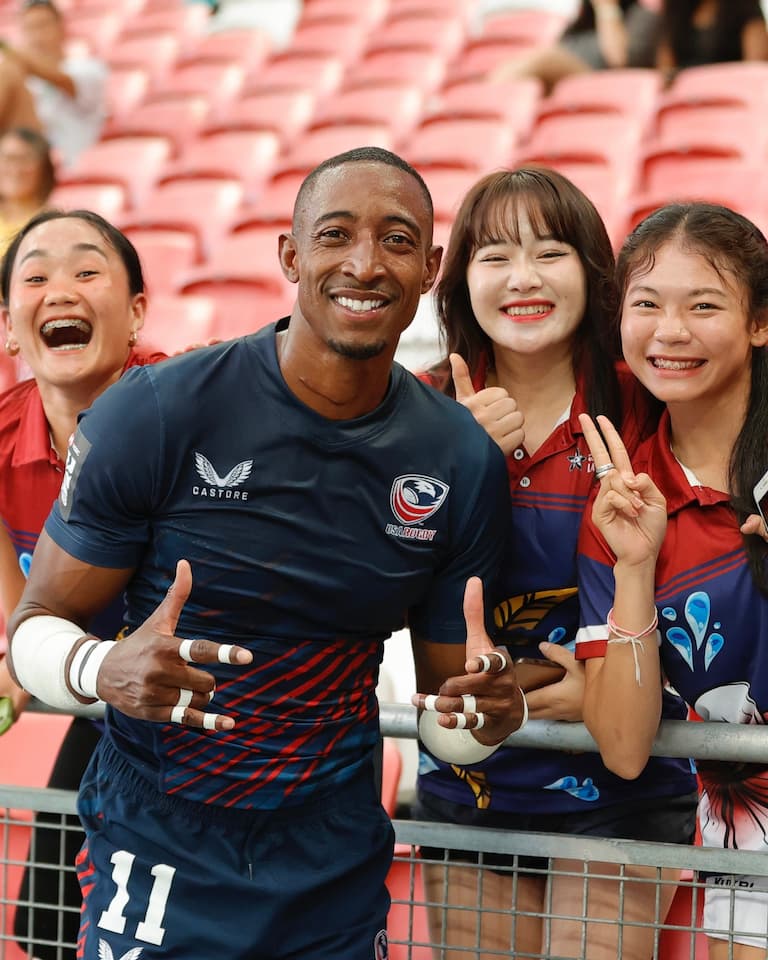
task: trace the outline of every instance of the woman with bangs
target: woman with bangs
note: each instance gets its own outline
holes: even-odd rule
[[[647,407],[637,403],[634,379],[619,365],[613,318],[616,307],[613,252],[605,227],[591,202],[568,178],[545,168],[529,167],[489,174],[471,188],[457,212],[435,296],[448,358],[424,377],[466,406],[507,455],[512,501],[511,529],[495,608],[496,642],[508,646],[533,719],[580,721],[585,672],[573,652],[579,621],[576,560],[580,521],[594,482],[594,468],[578,417],[608,411],[635,442],[653,426]],[[617,882],[617,866],[553,858],[550,876],[546,858],[517,858],[485,853],[482,881],[475,866],[424,864],[428,901],[443,902],[447,889],[449,909],[430,909],[433,940],[450,945],[442,956],[454,960],[479,943],[481,958],[509,951],[604,960],[615,960],[620,948],[624,960],[645,960],[653,953],[653,922],[662,923],[674,892],[677,871],[664,871],[665,885],[630,880],[656,878],[653,868],[622,867],[626,883]],[[693,839],[696,783],[689,762],[653,757],[632,785],[608,770],[597,755],[505,747],[471,769],[441,762],[421,744],[416,815],[421,819],[505,829],[687,843]],[[467,851],[421,848],[424,859],[478,860]],[[684,704],[669,693],[664,716],[684,718]],[[559,915],[543,922],[541,912]]]
[[[667,205],[643,220],[627,238],[618,259],[617,279],[621,293],[621,335],[626,362],[663,411],[658,428],[635,452],[627,451],[610,420],[599,418],[602,437],[590,417],[581,418],[601,478],[599,492],[582,528],[579,557],[583,623],[578,635],[577,656],[586,662],[585,720],[608,767],[630,779],[645,765],[660,717],[660,675],[664,675],[703,721],[764,726],[768,720],[768,582],[765,511],[768,415],[768,243],[758,228],[746,218],[722,206],[699,202]],[[698,762],[701,787],[699,822],[703,847],[768,852],[768,766],[764,762]],[[758,960],[768,953],[768,897],[764,877],[735,875],[723,869],[706,877],[703,918],[710,960]]]

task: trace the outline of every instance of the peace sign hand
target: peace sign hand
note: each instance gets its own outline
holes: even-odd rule
[[[595,474],[600,483],[600,488],[593,505],[592,514],[593,521],[615,555],[617,560],[632,566],[655,561],[664,539],[667,521],[666,504],[664,497],[647,474],[635,474],[628,454],[620,436],[609,419],[601,415],[597,419],[600,431],[588,414],[580,414],[579,419],[595,465]]]

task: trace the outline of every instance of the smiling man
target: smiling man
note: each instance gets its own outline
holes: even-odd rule
[[[279,239],[283,271],[298,287],[292,316],[255,334],[126,375],[84,414],[70,448],[70,482],[40,537],[24,598],[11,625],[13,666],[24,685],[59,707],[100,698],[107,702],[107,731],[80,789],[80,812],[88,839],[78,861],[85,902],[81,941],[84,960],[111,954],[208,960],[223,953],[230,958],[311,956],[315,960],[380,960],[386,956],[387,873],[392,855],[392,830],[375,793],[372,758],[378,738],[377,680],[384,640],[407,620],[440,696],[431,704],[450,714],[440,725],[472,728],[470,743],[490,750],[521,724],[523,702],[514,677],[486,634],[478,580],[491,582],[500,554],[509,496],[503,454],[463,408],[422,384],[392,360],[400,337],[438,273],[440,250],[432,245],[432,208],[428,191],[418,174],[396,155],[370,147],[331,158],[310,174],[298,194],[292,231]],[[118,643],[99,643],[86,634],[92,613],[124,589],[132,634]]]

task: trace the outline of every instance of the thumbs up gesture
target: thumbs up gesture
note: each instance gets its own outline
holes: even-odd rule
[[[475,392],[466,361],[458,354],[452,353],[449,357],[456,395],[456,400],[470,410],[477,422],[499,446],[506,457],[522,444],[524,439],[524,416],[518,409],[516,402],[503,387],[488,387]]]
[[[523,725],[527,711],[510,656],[504,647],[495,647],[486,630],[485,623],[482,580],[473,576],[466,583],[463,608],[467,632],[465,651],[464,675],[449,678],[442,683],[437,695],[414,694],[411,702],[420,709],[438,712],[438,724],[448,729],[464,729],[472,731],[472,735],[479,743],[491,746],[501,743],[507,736]]]
[[[105,657],[98,674],[97,689],[100,698],[128,716],[165,723],[171,722],[213,730],[228,730],[234,726],[233,718],[212,712],[205,712],[215,692],[215,682],[211,673],[196,666],[221,662],[242,665],[252,662],[252,654],[244,648],[203,639],[185,640],[175,635],[178,620],[192,589],[192,573],[188,561],[180,560],[177,565],[175,577],[166,595],[154,611],[137,630],[116,644]]]

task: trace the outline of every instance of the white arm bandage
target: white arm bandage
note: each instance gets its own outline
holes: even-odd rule
[[[21,686],[40,700],[58,709],[73,710],[83,705],[71,692],[76,691],[82,696],[96,699],[96,676],[102,661],[115,641],[101,642],[94,640],[82,645],[74,658],[68,677],[65,670],[66,662],[73,648],[86,635],[79,626],[62,618],[46,615],[33,616],[22,622],[15,632],[11,642],[11,656],[14,670]]]

